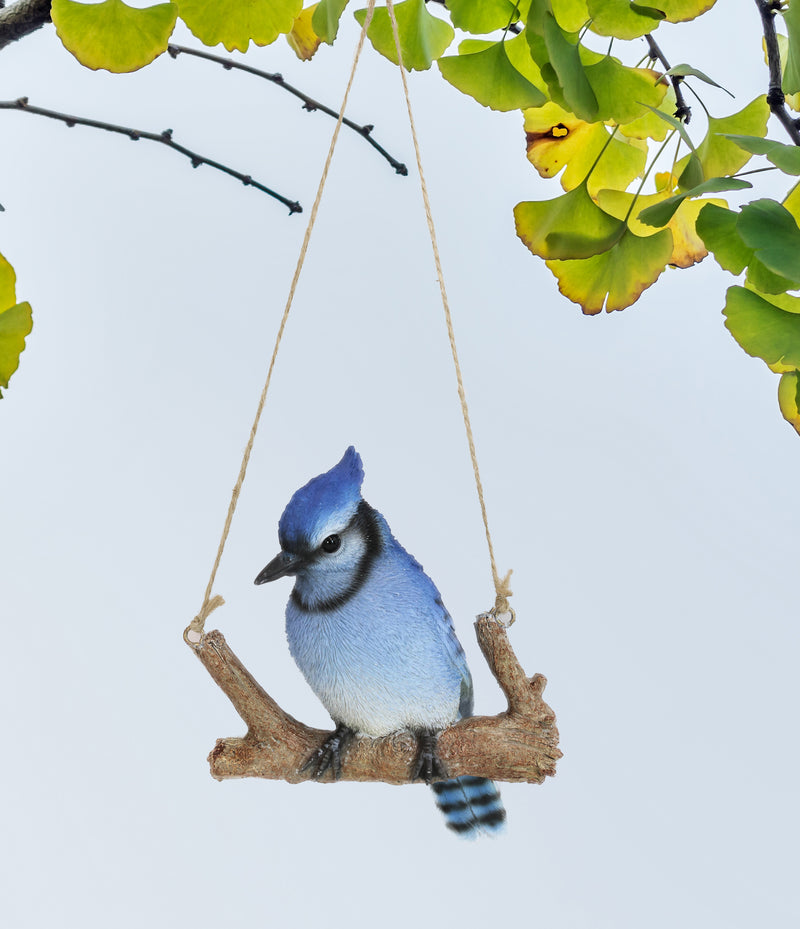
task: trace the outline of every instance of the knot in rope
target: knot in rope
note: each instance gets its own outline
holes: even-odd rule
[[[193,646],[199,644],[203,636],[205,622],[207,618],[212,612],[225,603],[223,597],[219,595],[214,595],[213,597],[205,599],[199,612],[193,619],[184,631],[183,635],[184,641],[188,644]]]
[[[508,598],[512,596],[513,592],[510,588],[510,579],[514,569],[508,571],[502,579],[496,576],[495,577],[496,598],[493,612],[496,614],[511,612],[512,616],[514,612],[509,603]]]

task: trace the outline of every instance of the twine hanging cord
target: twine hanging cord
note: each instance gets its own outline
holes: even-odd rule
[[[374,13],[375,0],[369,0],[366,14],[356,48],[347,85],[301,248],[284,311],[279,327],[267,374],[242,460],[237,481],[233,489],[221,537],[201,608],[183,633],[186,643],[194,647],[201,641],[207,617],[225,602],[221,596],[211,594],[246,473],[281,342],[305,259],[334,152],[366,35]],[[392,0],[387,0],[387,10],[392,26],[419,174],[423,199],[456,374],[459,395],[489,552],[496,597],[495,604],[488,614],[505,625],[513,624],[515,615],[507,600],[513,594],[509,587],[511,570],[502,578],[498,575],[471,425],[436,236],[403,62],[398,29]]]
[[[243,456],[237,481],[233,489],[222,534],[200,611],[184,631],[184,640],[193,647],[202,639],[206,618],[216,609],[225,603],[221,596],[211,594],[244,479],[269,388],[277,356],[307,252],[329,170],[344,117],[347,103],[368,28],[373,16],[375,0],[369,0],[365,19],[356,48],[347,85],[314,201],[277,335],[265,382],[262,390],[246,447]]]
[[[498,573],[477,457],[473,433],[455,338],[453,322],[446,290],[430,200],[422,164],[421,153],[411,103],[405,67],[403,63],[400,39],[393,0],[386,0],[386,6],[392,29],[407,109],[427,222],[449,339],[456,375],[458,392],[485,532],[496,596],[495,605],[487,614],[506,625],[511,625],[515,620],[515,614],[508,601],[512,593],[510,586],[511,569],[502,579]]]

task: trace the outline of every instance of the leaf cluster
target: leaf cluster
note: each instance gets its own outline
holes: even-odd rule
[[[787,175],[800,175],[800,147],[766,139],[769,112],[800,101],[800,0],[789,0],[782,6],[755,0],[763,21],[770,76],[770,89],[731,115],[712,114],[695,88],[719,97],[720,85],[692,63],[670,66],[654,37],[662,23],[686,23],[708,11],[717,0],[654,0],[653,4],[616,0],[402,0],[394,5],[403,63],[409,70],[429,70],[434,64],[447,82],[491,111],[521,113],[528,161],[542,178],[558,178],[563,193],[551,199],[522,201],[513,210],[519,240],[555,275],[560,292],[589,314],[628,308],[668,267],[689,268],[712,251],[722,267],[745,280],[729,290],[725,308],[727,326],[740,344],[782,375],[779,401],[785,417],[800,431],[799,399],[800,317],[792,292],[800,287],[798,187],[781,204],[761,198],[735,211],[718,195],[752,187],[742,171],[754,156]],[[164,52],[178,17],[206,46],[221,43],[230,51],[269,44],[283,34],[300,59],[310,60],[324,44],[333,44],[349,0],[324,0],[302,9],[302,0],[174,0],[137,10],[118,0],[89,4],[68,0],[52,0],[52,19],[63,44],[87,67],[122,72],[142,68]],[[376,7],[367,35],[377,51],[396,64],[398,57],[388,9]],[[694,92],[707,118],[697,134],[683,93]],[[775,33],[774,19],[782,18],[787,35]],[[777,112],[791,136],[794,120]],[[359,8],[353,15],[363,25],[367,11]],[[649,52],[640,57],[643,36]]]

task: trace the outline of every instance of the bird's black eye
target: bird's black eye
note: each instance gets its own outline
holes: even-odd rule
[[[324,539],[321,545],[322,550],[326,553],[334,553],[340,548],[341,544],[340,536],[336,534],[332,534]]]

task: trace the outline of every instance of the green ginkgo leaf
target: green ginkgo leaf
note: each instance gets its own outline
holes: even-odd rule
[[[441,57],[454,38],[454,30],[449,24],[428,13],[424,0],[406,0],[394,6],[404,66],[409,70],[428,70],[433,61]],[[382,7],[376,9],[367,34],[375,49],[394,63],[399,63],[392,26],[386,8]],[[363,9],[355,12],[356,20],[363,26],[367,11]]]
[[[222,43],[228,51],[247,51],[250,41],[259,46],[270,45],[280,34],[289,34],[302,8],[302,0],[200,0],[178,0],[179,14],[192,33],[206,45],[212,46]]]
[[[601,210],[590,196],[585,183],[557,198],[546,201],[520,202],[514,209],[516,233],[532,253],[545,259],[568,259],[589,257],[605,251],[617,242],[625,231],[625,223]]]
[[[795,94],[800,92],[800,4],[793,0],[781,10],[786,25],[788,36],[788,46],[785,63],[783,63],[782,88],[786,94]]]
[[[542,77],[540,69],[532,57],[525,35],[521,33],[512,39],[506,38],[503,43],[508,60],[517,71],[531,83],[546,95],[547,89],[547,84]],[[488,50],[496,44],[493,40],[472,38],[463,40],[459,43],[458,50],[460,55],[469,55]]]
[[[769,161],[785,173],[792,175],[800,175],[800,147],[779,142],[755,136],[750,136],[727,134],[727,138],[746,151],[752,154],[758,154],[766,156]]]
[[[52,0],[51,15],[57,34],[66,48],[86,67],[94,70],[103,69],[116,73],[132,72],[146,66],[166,50],[169,38],[173,31],[178,13],[178,5],[170,2],[144,8],[129,7],[120,0],[109,0],[96,4],[79,3],[72,0]]]
[[[771,272],[784,278],[796,287],[800,287],[800,229],[794,218],[781,204],[769,199],[760,199],[744,206],[741,211],[737,223],[737,230],[745,244],[754,250],[754,256]]]
[[[727,291],[726,302],[723,312],[726,318],[726,326],[744,351],[754,357],[761,358],[776,373],[800,369],[800,299],[792,297],[797,303],[783,305],[794,306],[793,310],[778,306],[775,302],[752,290],[741,286],[732,286]]]
[[[550,0],[550,6],[553,14],[559,26],[567,33],[579,32],[591,19],[588,9],[587,0]]]
[[[549,63],[557,79],[566,107],[580,118],[590,123],[597,119],[598,109],[597,99],[586,75],[580,53],[580,48],[577,35],[565,33],[558,25],[552,13],[548,11],[543,15],[543,40],[549,56]],[[531,49],[536,61],[535,44],[531,44]],[[543,74],[547,80],[547,74],[543,68]]]
[[[594,315],[605,309],[609,312],[623,309],[634,303],[645,289],[653,284],[664,270],[671,256],[673,248],[672,234],[667,228],[644,239],[627,230],[613,247],[596,256],[578,260],[546,261],[547,266],[558,280],[560,292],[569,299],[579,304],[585,314]]]
[[[597,102],[597,120],[621,123],[628,123],[642,116],[649,107],[658,108],[662,102],[667,92],[667,84],[657,82],[661,75],[651,70],[624,66],[616,59],[607,55],[600,62],[584,67],[584,72]]]
[[[10,263],[0,253],[0,310],[4,310],[13,305],[16,301],[16,292],[15,288],[16,280],[16,275]]]
[[[716,82],[703,72],[687,64],[680,64],[670,68],[665,72],[665,76],[688,77],[693,77],[709,85],[721,89],[731,97],[735,96],[725,88]]]
[[[705,176],[700,158],[693,152],[683,164],[683,169],[680,174],[678,180],[678,186],[683,190],[687,191],[695,188],[701,185],[704,181]]]
[[[311,22],[313,30],[320,39],[327,44],[332,45],[337,36],[341,17],[349,0],[319,0],[313,13]]]
[[[704,178],[717,177],[735,174],[749,161],[751,154],[746,152],[727,136],[734,134],[764,136],[770,111],[764,95],[758,97],[737,113],[721,118],[709,117],[707,133],[703,140],[696,148],[696,154],[702,166]],[[676,167],[676,173],[680,173],[685,169],[688,158],[683,158]]]
[[[619,125],[619,131],[628,137],[642,139],[650,138],[656,141],[663,141],[670,130],[670,125],[660,118],[661,114],[666,115],[673,119],[677,104],[673,88],[670,84],[660,105],[653,110],[647,107],[643,115],[631,121]]]
[[[651,226],[658,227],[666,225],[678,209],[684,200],[699,197],[705,194],[738,190],[751,188],[752,184],[742,179],[726,177],[727,178],[712,178],[686,191],[668,198],[641,211],[637,216],[641,221]]]
[[[588,10],[592,18],[591,31],[604,36],[612,36],[622,39],[635,39],[653,31],[664,18],[663,12],[655,9],[638,9],[627,0],[588,0]]]
[[[645,105],[654,117],[665,123],[680,134],[681,138],[691,151],[694,152],[695,148],[694,144],[685,127],[684,123],[673,115],[664,111],[663,107],[655,107],[651,105]]]
[[[664,14],[667,21],[673,23],[685,22],[696,18],[713,7],[717,0],[653,0],[654,5],[658,7]]]
[[[11,377],[18,367],[20,355],[25,347],[25,338],[32,330],[32,312],[29,303],[16,303],[15,284],[16,277],[13,268],[4,257],[0,254],[0,387],[7,388]]]
[[[438,66],[445,80],[483,105],[498,111],[508,111],[543,105],[547,99],[544,93],[514,68],[507,55],[504,42],[500,41],[477,53],[443,57],[438,60]]]
[[[517,6],[509,0],[448,0],[447,5],[454,26],[474,35],[486,34],[505,27],[518,18]]]
[[[778,395],[779,406],[782,414],[786,420],[800,435],[800,376],[797,372],[793,371],[782,374],[779,382]]]
[[[506,53],[509,60],[516,70],[542,91],[546,91],[547,85],[542,76],[538,66],[531,56],[530,48],[524,32],[512,39],[506,38],[504,42]],[[459,47],[460,51],[467,42],[463,42]]]
[[[736,275],[740,274],[753,258],[753,249],[747,246],[742,239],[737,227],[738,212],[710,204],[700,211],[696,225],[697,232],[722,268]]]

